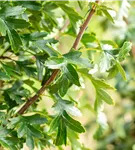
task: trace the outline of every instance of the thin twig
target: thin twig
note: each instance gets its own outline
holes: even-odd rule
[[[30,106],[41,96],[39,95],[42,95],[48,85],[53,82],[60,71],[61,70],[54,70],[54,71],[50,77],[45,83],[33,97],[29,98],[29,99],[24,105],[18,112],[18,114],[23,114],[29,107]],[[94,13],[96,8],[96,4],[95,6],[94,4],[90,12],[89,13],[89,14],[85,21],[83,25],[81,26],[80,31],[77,36],[75,41],[72,47],[72,48],[77,49],[77,47],[84,33],[84,32],[88,25],[90,21],[90,20]],[[97,4],[99,1],[96,1]]]
[[[76,50],[79,43],[88,25],[94,13],[95,13],[96,5],[93,5],[93,6],[87,18],[81,27],[79,32],[74,43],[72,47],[73,48]],[[97,0],[96,3],[100,2]]]

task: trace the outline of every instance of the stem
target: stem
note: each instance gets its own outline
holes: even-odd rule
[[[54,80],[59,72],[59,70],[54,70],[54,71],[51,76],[39,90],[33,97],[29,98],[29,99],[18,112],[18,114],[23,114],[29,107],[30,106],[41,96],[39,95],[42,95],[45,90],[46,87],[53,81],[54,81]]]
[[[97,5],[93,5],[93,6],[90,12],[89,13],[89,14],[85,21],[81,27],[79,32],[74,43],[72,47],[73,48],[76,50],[79,43],[82,38],[83,35],[92,17],[95,12],[96,6]],[[97,3],[100,1],[98,0],[95,2]]]
[[[30,106],[41,96],[39,95],[42,95],[48,85],[53,82],[56,77],[60,71],[61,70],[54,70],[54,71],[50,77],[45,83],[38,91],[33,97],[29,98],[29,99],[22,107],[18,112],[18,114],[23,114],[29,107]],[[90,21],[90,20],[94,13],[96,8],[96,4],[95,6],[94,4],[87,18],[84,23],[81,27],[79,32],[73,45],[72,48],[77,49],[77,47],[84,33],[84,32],[86,29]],[[96,3],[100,2],[97,0]]]

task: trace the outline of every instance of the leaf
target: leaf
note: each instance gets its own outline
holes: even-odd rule
[[[105,129],[103,128],[99,125],[96,131],[93,136],[93,138],[98,140],[99,139],[103,136]]]
[[[53,132],[57,127],[58,129],[60,118],[59,114],[58,116],[57,116],[51,121],[49,133]]]
[[[76,51],[72,51],[68,53],[63,55],[66,59],[68,63],[74,64],[79,66],[80,67],[81,66],[85,68],[86,67],[87,68],[91,68],[92,66],[93,65],[89,62],[91,61],[86,58],[79,57],[83,54],[80,52]]]
[[[61,117],[59,124],[57,136],[55,142],[56,145],[58,146],[63,144],[63,142],[66,146],[67,136],[67,130],[66,125]]]
[[[73,130],[79,133],[85,132],[85,130],[82,126],[81,123],[75,120],[68,115],[66,111],[64,111],[62,115],[65,122],[68,127]]]
[[[103,102],[101,98],[97,95],[96,94],[96,99],[94,105],[94,109],[97,113],[103,111]]]
[[[44,64],[38,59],[36,59],[37,70],[38,74],[38,78],[41,82],[43,79],[43,74]]]
[[[36,11],[40,11],[41,7],[42,8],[41,4],[35,1],[30,2],[32,1],[18,1],[20,4],[21,5],[26,8],[32,10]]]
[[[21,49],[22,43],[21,39],[19,35],[14,29],[10,30],[8,29],[7,31],[9,39],[11,46],[12,50],[16,53],[17,52]]]
[[[9,137],[5,137],[7,138],[0,138],[0,142],[2,146],[7,148],[11,150],[17,150],[16,143],[18,143],[19,142],[17,138]]]
[[[49,56],[57,56],[60,54],[50,45],[46,43],[49,43],[48,39],[47,41],[43,40],[39,40],[34,43],[40,48],[40,49],[45,51]],[[52,41],[51,43],[53,43]],[[55,41],[54,40],[54,42],[55,42]]]
[[[34,141],[32,136],[31,135],[30,136],[28,132],[26,139],[26,145],[28,146],[30,150],[33,150],[34,148]]]
[[[126,75],[124,70],[118,61],[116,61],[116,65],[123,79],[123,80],[127,81]]]
[[[96,78],[89,74],[88,75],[88,70],[86,69],[79,69],[78,71],[84,75],[89,79],[90,79],[93,84],[95,87],[96,88],[110,89],[114,90],[115,88],[110,85],[106,83],[105,84],[105,80]]]
[[[30,40],[33,41],[34,41],[39,40],[39,41],[36,42],[39,43],[37,42],[41,43],[40,42],[42,43],[43,41],[42,40],[40,41],[40,39],[42,39],[48,35],[48,33],[46,32],[34,32],[30,34],[26,34],[25,37]]]
[[[63,1],[59,0],[50,0],[56,4],[63,4],[64,5],[69,3],[69,0],[61,0]]]
[[[102,10],[102,11],[108,19],[112,21],[114,24],[114,19],[113,18],[108,11],[109,10],[103,9]]]
[[[5,137],[12,131],[7,129],[4,127],[0,126],[0,139],[1,137]]]
[[[20,121],[20,117],[16,117],[14,118],[10,118],[9,121],[10,121],[7,125],[8,130],[9,129],[13,129]]]
[[[5,7],[0,10],[0,14],[5,17],[16,16],[22,14],[24,11],[26,9],[20,6],[12,6],[14,7],[7,6],[9,7]]]
[[[105,131],[107,131],[108,128],[107,119],[106,115],[102,112],[99,112],[97,116],[97,119],[98,127],[93,137],[95,138],[93,139],[99,139],[103,136]]]
[[[59,69],[66,65],[68,63],[63,59],[65,58],[60,57],[62,58],[54,57],[50,57],[46,62],[45,64],[48,68],[53,69]]]
[[[108,79],[111,79],[117,75],[118,71],[118,69],[116,65],[114,65],[113,68],[112,68],[109,70]]]
[[[82,18],[73,8],[63,4],[58,4],[59,7],[67,14],[74,29],[76,32],[77,23],[78,21],[82,19]]]
[[[72,65],[71,64],[67,64],[67,66],[64,66],[62,69],[65,74],[70,81],[71,82],[78,86],[80,86],[79,77],[76,71]]]
[[[62,113],[64,110],[71,114],[71,115],[76,116],[82,116],[81,112],[80,111],[77,107],[74,106],[74,103],[68,100],[65,100],[60,97],[57,98],[58,102],[54,105],[55,110],[60,113]]]
[[[28,127],[27,131],[28,129],[32,136],[33,136],[37,138],[42,138],[43,137],[42,133],[31,125],[27,125],[27,129]]]
[[[20,72],[16,71],[14,67],[15,66],[11,66],[7,64],[2,64],[3,70],[6,72],[7,76],[12,77],[12,76],[17,77],[17,75],[20,75]]]
[[[114,100],[109,96],[107,92],[106,92],[102,89],[96,89],[96,91],[99,98],[100,96],[100,100],[101,99],[106,102],[106,103],[110,105],[114,105]]]
[[[4,21],[4,19],[3,21],[0,17],[0,32],[2,36],[5,36],[6,35],[7,27]]]
[[[30,124],[34,125],[35,124],[43,124],[47,122],[47,119],[44,117],[38,114],[34,114],[36,115],[26,116],[24,117],[25,121]]]
[[[88,6],[88,4],[87,0],[81,1],[79,0],[77,1],[79,6],[82,11],[83,9],[84,8]]]
[[[94,33],[88,34],[90,33],[85,33],[82,37],[81,41],[86,47],[87,45],[87,44],[91,43],[95,41],[96,41],[96,35]]]
[[[103,52],[101,56],[99,66],[100,68],[100,72],[104,73],[105,72],[110,69],[111,65],[112,56],[107,53],[105,53]]]
[[[69,83],[67,77],[63,74],[61,78],[60,77],[59,88],[59,92],[62,97],[67,93],[69,87]]]
[[[93,84],[96,88],[110,89],[114,90],[115,88],[110,85],[106,83],[105,84],[105,80],[92,77],[90,74],[89,77]]]
[[[125,42],[122,47],[121,47],[118,55],[118,59],[120,62],[124,60],[129,53],[132,47],[132,43],[130,42]]]
[[[27,129],[25,124],[22,122],[21,122],[19,127],[17,131],[18,137],[20,138],[24,136],[24,134],[26,134]]]
[[[22,19],[8,18],[6,20],[8,26],[12,28],[17,29],[28,28],[30,26],[29,22],[26,22],[26,21]]]
[[[9,77],[5,72],[0,71],[0,80],[7,81],[11,80],[10,79],[10,75]]]

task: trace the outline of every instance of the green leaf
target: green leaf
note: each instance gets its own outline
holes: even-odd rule
[[[26,125],[22,122],[21,122],[19,127],[17,131],[18,137],[20,138],[24,136],[24,134],[26,134],[27,129]]]
[[[70,81],[71,82],[78,86],[80,86],[79,77],[76,71],[72,65],[71,64],[67,64],[67,66],[64,66],[62,69],[65,74]]]
[[[97,113],[102,111],[103,109],[103,102],[99,96],[97,95],[96,94],[96,99],[94,105],[94,109]]]
[[[69,83],[67,77],[64,75],[62,75],[61,79],[60,77],[59,88],[59,92],[62,97],[67,93],[69,87]]]
[[[54,57],[50,57],[46,62],[45,64],[48,68],[53,69],[59,69],[66,65],[68,63],[63,59],[65,58],[60,57],[62,58]]]
[[[64,5],[69,3],[69,0],[61,0],[63,1],[59,0],[50,0],[56,4],[63,4]]]
[[[100,99],[101,99],[106,102],[106,103],[110,105],[114,105],[114,100],[110,97],[112,96],[109,96],[107,92],[106,92],[102,89],[96,89],[96,94],[97,92],[98,97],[100,97]]]
[[[79,6],[82,11],[83,9],[84,8],[88,6],[88,1],[87,0],[81,1],[79,0],[77,1]]]
[[[124,60],[129,53],[132,47],[132,43],[130,42],[125,42],[122,47],[121,47],[118,55],[118,59],[120,62]]]
[[[16,71],[14,68],[14,66],[11,66],[7,64],[2,64],[3,70],[5,71],[7,76],[12,77],[12,76],[17,77],[17,75],[20,75],[20,72]]]
[[[114,65],[113,68],[112,68],[109,70],[108,79],[111,79],[117,75],[118,71],[118,69],[116,65]]]
[[[48,39],[47,41],[43,40],[39,40],[35,42],[35,43],[40,49],[45,51],[49,56],[56,56],[61,55],[50,45],[46,43],[49,43]],[[51,41],[51,43],[52,43],[52,42]]]
[[[67,14],[74,29],[76,32],[77,23],[78,21],[82,19],[82,18],[73,8],[63,4],[58,4],[59,7]]]
[[[32,136],[30,135],[28,134],[30,133],[27,133],[26,142],[27,147],[28,146],[30,150],[33,150],[34,148],[34,141]]]
[[[98,140],[103,136],[105,129],[103,128],[99,125],[96,131],[93,136],[93,138]]]
[[[59,125],[60,117],[59,115],[56,117],[51,121],[49,133],[53,132]]]
[[[116,65],[123,79],[123,80],[127,81],[126,75],[124,70],[121,65],[118,61],[116,61]]]
[[[96,78],[94,77],[90,74],[88,74],[88,70],[86,69],[79,69],[78,71],[84,75],[89,79],[90,79],[93,84],[95,87],[96,88],[110,89],[114,90],[115,88],[110,85],[106,83],[105,84],[105,80]]]
[[[83,54],[80,52],[76,51],[72,51],[68,53],[63,55],[66,59],[68,63],[74,64],[80,67],[80,66],[86,68],[91,68],[92,66],[93,65],[89,62],[91,61],[86,58],[79,57]]]
[[[7,27],[4,21],[4,19],[3,21],[0,17],[0,32],[2,36],[5,36],[6,35]]]
[[[38,74],[38,78],[41,82],[43,79],[43,74],[44,64],[38,59],[36,59],[37,70]]]
[[[102,10],[102,11],[108,19],[112,21],[114,24],[114,19],[113,18],[108,11],[109,10],[103,9]]]
[[[1,137],[5,137],[12,131],[7,129],[4,127],[0,126],[0,139]]]
[[[55,142],[56,145],[58,146],[63,144],[63,142],[66,146],[67,136],[67,130],[66,125],[62,118],[61,118],[59,122],[59,124],[57,136]]]
[[[29,22],[26,22],[26,21],[22,19],[8,18],[6,20],[8,26],[12,28],[17,29],[28,28],[28,26],[30,26]]]
[[[41,4],[35,1],[17,1],[19,4],[28,9],[36,11],[40,11],[41,7],[42,8]]]
[[[98,127],[94,135],[94,139],[100,139],[104,134],[106,130],[107,132],[108,127],[106,115],[102,112],[99,112],[97,115],[97,119]]]
[[[34,114],[36,115],[26,116],[24,117],[25,121],[30,124],[34,125],[35,124],[43,124],[47,122],[47,119],[44,117],[38,114]]]
[[[90,74],[89,77],[96,89],[97,88],[110,89],[114,90],[115,88],[105,82],[105,80],[92,77]]]
[[[87,44],[91,43],[95,41],[96,41],[96,35],[93,33],[89,34],[91,33],[85,33],[82,37],[81,41],[86,47],[87,45]]]
[[[59,102],[55,103],[54,107],[57,112],[62,113],[64,110],[74,116],[81,116],[82,115],[80,111],[77,107],[74,106],[74,103],[68,100],[65,100],[60,97],[59,97],[55,99],[59,100],[57,101]]]
[[[37,41],[37,43],[39,42],[39,43],[41,42],[43,44],[42,42],[43,42],[41,39],[42,39],[45,37],[49,34],[47,32],[34,32],[30,34],[25,34],[25,38],[26,38],[32,41],[36,41],[36,40],[39,40],[39,41]],[[41,41],[40,40],[41,40]],[[45,43],[45,42],[44,43]]]
[[[16,147],[16,143],[18,143],[19,142],[17,138],[10,137],[6,137],[4,138],[0,138],[0,143],[2,146],[7,148],[8,149],[12,150],[16,150],[19,148]]]
[[[110,54],[106,53],[103,52],[101,55],[101,57],[99,61],[100,61],[99,65],[100,69],[100,72],[104,73],[105,72],[109,70],[111,66],[111,62],[113,58]]]
[[[21,39],[19,35],[14,29],[10,30],[8,29],[7,31],[9,39],[11,46],[12,49],[15,53],[19,51],[22,45],[22,43]]]
[[[14,128],[20,121],[21,120],[20,117],[16,117],[14,118],[10,118],[9,121],[11,121],[7,124],[7,128],[10,129]]]
[[[16,6],[12,7],[8,6],[9,7],[5,7],[0,10],[0,15],[5,16],[3,17],[17,16],[23,13],[25,9],[26,8],[24,8],[20,6]]]
[[[27,125],[27,129],[28,127],[27,131],[28,129],[32,136],[33,136],[37,138],[42,138],[43,137],[42,133],[31,125]]]
[[[66,111],[64,111],[62,115],[65,122],[68,127],[73,130],[79,133],[85,132],[85,130],[82,126],[81,123],[75,120],[68,115]]]
[[[10,76],[9,76],[4,72],[0,71],[0,80],[6,81],[10,80]]]

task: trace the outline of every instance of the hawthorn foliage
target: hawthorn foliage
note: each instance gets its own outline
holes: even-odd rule
[[[107,91],[108,89],[113,90],[115,89],[104,80],[92,73],[106,74],[105,79],[115,78],[116,74],[120,73],[123,80],[126,80],[126,75],[120,63],[126,58],[131,48],[131,43],[126,40],[120,48],[112,41],[107,40],[99,41],[96,36],[96,33],[84,31],[79,38],[79,30],[81,31],[86,29],[87,16],[90,15],[89,21],[94,18],[94,15],[99,15],[103,17],[107,17],[114,24],[114,20],[108,10],[113,10],[100,1],[92,2],[74,2],[76,7],[74,8],[69,1],[32,1],[4,1],[0,3],[0,82],[1,92],[0,105],[0,143],[2,147],[13,150],[23,149],[24,143],[32,150],[36,147],[38,150],[43,149],[46,147],[56,146],[62,149],[61,145],[71,145],[72,149],[85,149],[83,145],[78,140],[78,133],[86,132],[84,126],[73,116],[80,116],[81,113],[78,107],[78,102],[67,95],[69,89],[74,86],[81,87],[82,83],[81,78],[88,78],[95,88],[96,96],[93,108],[93,110],[97,119],[98,128],[94,135],[95,140],[96,139],[100,138],[103,134],[108,125],[100,120],[100,116],[103,112],[103,104],[113,105],[114,101]],[[63,34],[74,37],[75,40],[81,39],[76,44],[72,46],[68,53],[62,54],[58,48],[59,42],[59,37]],[[39,101],[42,101],[43,95],[45,90],[54,103],[52,107],[55,110],[53,115],[48,112],[45,107],[43,110],[37,108]],[[78,13],[84,11],[84,7],[88,11],[84,13]],[[110,45],[111,49],[106,48],[106,45]],[[62,21],[62,26],[59,22],[60,18]],[[68,21],[69,21],[68,25],[63,25]],[[77,45],[81,42],[81,46]],[[74,9],[76,8],[80,11]]]

